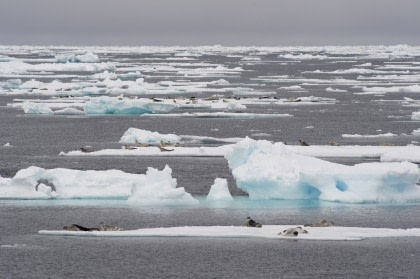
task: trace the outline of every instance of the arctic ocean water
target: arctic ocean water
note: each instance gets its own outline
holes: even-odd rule
[[[291,113],[294,117],[269,119],[217,119],[126,116],[31,116],[6,105],[16,98],[34,98],[26,96],[0,95],[0,173],[1,177],[11,177],[19,170],[33,165],[45,168],[105,169],[118,169],[133,173],[144,173],[147,167],[163,168],[167,163],[173,170],[172,176],[178,179],[178,187],[182,187],[202,201],[198,207],[130,207],[120,200],[75,200],[53,201],[0,200],[0,278],[7,278],[361,278],[420,278],[420,238],[400,238],[368,239],[361,241],[311,241],[289,240],[176,238],[88,238],[39,236],[37,232],[44,229],[60,229],[65,225],[75,223],[87,226],[97,226],[101,221],[129,229],[156,227],[199,225],[241,225],[246,217],[250,216],[264,224],[300,224],[331,218],[337,225],[396,228],[420,227],[420,204],[349,204],[314,201],[249,201],[243,192],[236,187],[225,160],[221,158],[91,157],[70,157],[56,156],[62,151],[76,150],[88,145],[96,149],[121,147],[117,143],[124,132],[131,127],[181,135],[197,135],[217,137],[252,137],[297,144],[299,139],[304,139],[311,144],[325,144],[331,140],[344,144],[417,144],[420,138],[410,134],[420,123],[410,120],[410,113],[419,109],[402,105],[402,97],[416,98],[414,94],[389,93],[382,95],[355,95],[361,90],[350,85],[323,85],[295,83],[267,83],[262,87],[268,91],[276,91],[280,97],[313,96],[335,98],[339,101],[335,104],[299,106],[248,106],[247,112]],[[239,58],[218,55],[194,57],[199,62],[206,62],[234,67],[239,65],[246,70],[240,77],[228,79],[231,83],[255,85],[257,77],[287,75],[326,80],[338,77],[355,80],[360,74],[327,76],[314,72],[354,68],[360,64],[368,62],[380,67],[389,62],[397,63],[420,62],[420,57],[369,58],[353,60],[352,55],[343,55],[339,58],[324,60],[304,60],[280,66],[284,61],[273,54],[261,54],[262,63],[240,62]],[[236,197],[233,204],[207,204],[203,199],[216,177],[228,178],[230,192]],[[164,57],[161,53],[115,53],[98,57],[104,60],[140,64]],[[341,134],[376,134],[389,132],[399,136],[388,138],[343,138]],[[22,58],[49,58],[38,52],[7,55]],[[306,89],[302,92],[279,90],[279,86],[288,86],[300,84]],[[349,93],[329,93],[324,88],[329,87],[344,89]],[[331,160],[346,164],[354,164],[360,161],[336,158]],[[150,82],[159,81],[158,73],[152,73],[146,80]],[[251,135],[260,133],[270,134],[264,137]],[[1,147],[9,141],[12,147]],[[87,73],[70,73],[82,76]],[[205,97],[212,94],[204,94],[197,97]]]

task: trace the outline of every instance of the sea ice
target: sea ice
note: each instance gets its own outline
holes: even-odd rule
[[[174,104],[159,102],[154,102],[153,100],[139,99],[134,99],[115,97],[108,97],[104,96],[102,97],[94,98],[85,103],[84,110],[86,114],[156,114],[167,113],[178,107]]]
[[[25,102],[22,103],[21,107],[27,115],[28,114],[53,114],[53,112],[49,106],[44,103]]]
[[[416,120],[416,121],[420,120],[420,111],[416,112],[413,112],[411,118],[411,120]]]
[[[59,236],[96,237],[186,237],[233,238],[279,239],[312,240],[329,241],[327,240],[337,241],[362,240],[368,238],[401,237],[420,237],[420,228],[400,229],[378,228],[356,227],[341,227],[337,226],[329,227],[304,227],[309,232],[306,234],[300,234],[294,237],[278,235],[279,232],[291,227],[296,227],[296,225],[263,225],[262,228],[256,228],[240,226],[191,226],[177,227],[155,228],[144,228],[135,230],[115,231],[93,231],[89,232],[81,231],[49,230],[42,230],[38,232],[40,235]]]
[[[139,143],[148,145],[149,144],[154,145],[158,144],[162,141],[165,142],[169,142],[173,144],[180,143],[182,138],[174,134],[159,134],[161,133],[135,128],[129,128],[124,134],[121,138],[119,142],[126,144],[132,144]]]
[[[226,179],[218,178],[214,179],[214,183],[211,187],[206,199],[212,201],[226,201],[233,200],[228,188],[228,183]]]
[[[86,112],[77,109],[68,107],[68,108],[61,109],[59,110],[55,110],[54,113],[56,115],[84,115],[85,113]]]
[[[162,171],[152,168],[148,168],[146,174],[135,174],[127,173],[117,170],[96,171],[90,170],[84,171],[60,168],[54,169],[45,169],[32,166],[26,169],[19,170],[13,178],[4,178],[0,177],[0,198],[13,199],[48,199],[52,198],[61,199],[79,199],[83,198],[114,199],[128,199],[129,204],[142,205],[190,205],[199,203],[191,195],[185,192],[184,188],[176,188],[176,180],[171,175],[172,171],[167,165]],[[53,186],[49,186],[45,184],[52,184]],[[36,187],[39,182],[41,183]]]
[[[73,53],[56,54],[55,58],[56,62],[63,63],[71,62],[72,63],[79,63],[77,62],[84,63],[90,63],[99,62],[99,57],[91,52],[87,52],[89,53],[77,55]]]
[[[398,135],[391,133],[384,133],[386,134],[369,135],[351,134],[342,134],[342,137],[347,138],[373,138],[390,137],[397,137]]]
[[[187,193],[183,187],[176,188],[177,182],[175,178],[172,178],[172,170],[166,165],[162,171],[152,168],[148,168],[146,175],[147,179],[145,180],[139,181],[133,186],[131,195],[127,200],[131,204],[146,206],[153,205],[167,205],[171,206],[176,205],[195,205],[200,202],[191,196],[191,194]]]
[[[420,178],[419,167],[415,164],[406,162],[398,163],[366,163],[349,166],[329,162],[319,159],[287,152],[285,144],[279,143],[273,144],[267,141],[257,141],[247,138],[232,147],[225,155],[238,187],[249,194],[250,199],[315,199],[331,201],[356,203],[369,202],[401,202],[420,201],[420,188],[417,184]]]

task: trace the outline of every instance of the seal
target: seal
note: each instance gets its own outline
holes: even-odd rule
[[[246,227],[253,227],[260,228],[262,227],[261,223],[258,223],[253,220],[249,217],[247,217],[244,225]]]
[[[298,236],[300,234],[307,234],[308,232],[308,231],[303,229],[303,228],[299,226],[300,227],[290,228],[289,228],[279,233],[278,234],[278,235],[287,236]]]
[[[71,225],[63,227],[63,230],[72,231],[99,231],[99,229],[97,228],[90,228],[82,226],[75,224],[71,224]]]
[[[301,139],[299,139],[299,142],[301,146],[308,146],[310,145]]]
[[[115,226],[111,225],[108,225],[103,222],[101,222],[99,226],[99,231],[124,231],[125,229]]]
[[[308,227],[329,227],[334,225],[333,221],[329,220],[324,220],[326,219],[322,220],[321,221],[309,224],[306,224],[303,226]]]

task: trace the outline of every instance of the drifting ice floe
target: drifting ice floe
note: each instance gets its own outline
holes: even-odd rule
[[[214,179],[214,183],[211,187],[206,199],[212,201],[228,201],[233,200],[228,188],[228,183],[226,179],[218,178]]]
[[[185,143],[194,144],[200,143],[205,144],[232,143],[240,142],[243,138],[219,138],[203,136],[185,135],[180,136],[173,134],[159,134],[161,133],[135,128],[129,128],[122,136],[119,142],[125,144],[136,144],[138,143],[146,145],[157,145],[162,141],[173,145],[180,144],[181,142]]]
[[[126,144],[134,144],[139,143],[147,145],[149,144],[151,145],[158,144],[162,141],[164,142],[168,142],[172,144],[180,143],[182,138],[174,134],[161,134],[157,132],[154,132],[146,130],[134,128],[129,128],[124,134],[121,138],[119,142]]]
[[[72,63],[90,63],[99,62],[99,57],[91,52],[89,52],[85,54],[78,55],[71,53],[57,54],[55,57],[56,62],[63,63],[71,62]]]
[[[250,199],[315,199],[333,201],[357,203],[366,202],[401,202],[420,201],[420,187],[416,185],[420,177],[418,166],[409,162],[395,163],[366,163],[349,166],[333,163],[310,157],[295,154],[288,152],[282,143],[273,144],[267,141],[257,141],[247,138],[233,146],[231,150],[225,155],[238,187],[249,194]]]
[[[84,110],[86,114],[154,114],[167,113],[171,111],[177,107],[176,105],[167,103],[155,102],[153,100],[139,99],[133,99],[113,97],[104,97],[106,96],[92,99],[85,103]]]
[[[53,114],[53,112],[46,104],[42,103],[24,102],[23,102],[22,106],[21,106],[25,113],[28,114]]]
[[[35,167],[20,170],[13,178],[4,178],[0,177],[0,198],[13,199],[48,199],[52,198],[61,199],[99,198],[100,199],[108,198],[113,199],[128,199],[131,204],[142,205],[189,205],[198,203],[195,199],[182,188],[176,188],[176,180],[172,178],[171,174],[172,170],[167,166],[161,171],[149,167],[146,174],[136,174],[126,173],[118,170],[96,171],[89,170],[85,171],[66,169],[46,169]],[[36,187],[39,182],[41,183]]]
[[[85,113],[86,112],[73,108],[63,108],[65,109],[55,110],[54,113],[56,115],[84,115]]]
[[[383,154],[380,158],[381,162],[401,162],[406,161],[411,162],[420,163],[420,151],[418,146],[407,146],[407,147],[401,150],[397,151],[397,150]]]
[[[413,112],[411,118],[411,120],[417,120],[415,121],[420,120],[420,111],[418,112]]]
[[[390,137],[397,137],[398,135],[391,133],[384,133],[386,134],[369,135],[351,134],[342,134],[342,137],[347,138],[373,138]]]
[[[42,230],[37,233],[42,235],[61,236],[96,237],[198,237],[221,238],[249,238],[272,239],[290,239],[335,241],[340,240],[362,240],[368,238],[399,237],[420,237],[420,228],[402,229],[374,228],[352,227],[304,227],[309,232],[306,234],[300,234],[297,236],[286,236],[278,235],[278,233],[291,227],[296,227],[296,225],[263,225],[262,228],[258,228],[235,226],[194,226],[159,228],[145,228],[136,230],[114,231],[94,231],[90,232],[78,231],[52,230]]]

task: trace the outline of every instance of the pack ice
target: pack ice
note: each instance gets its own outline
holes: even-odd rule
[[[160,102],[155,102],[143,99],[131,99],[127,98],[111,97],[104,96],[102,97],[94,98],[85,103],[84,110],[86,114],[151,114],[167,113],[171,111],[176,108],[176,105]]]
[[[15,199],[48,199],[53,198],[62,199],[99,198],[128,199],[129,204],[140,205],[193,205],[199,203],[189,193],[185,192],[184,188],[176,188],[177,184],[176,179],[171,177],[172,169],[167,166],[161,171],[149,167],[145,174],[134,174],[128,173],[118,170],[97,171],[91,170],[84,171],[60,168],[54,169],[45,169],[33,166],[28,168],[20,170],[13,178],[4,178],[0,177],[0,198]],[[40,182],[39,186],[35,186]]]
[[[331,201],[356,203],[371,202],[411,202],[420,201],[420,188],[417,184],[420,177],[418,165],[409,162],[393,163],[365,163],[349,166],[329,162],[316,158],[295,154],[288,152],[282,143],[273,143],[262,140],[257,141],[247,138],[232,146],[225,156],[227,160],[238,187],[248,193],[251,199],[317,199]]]

